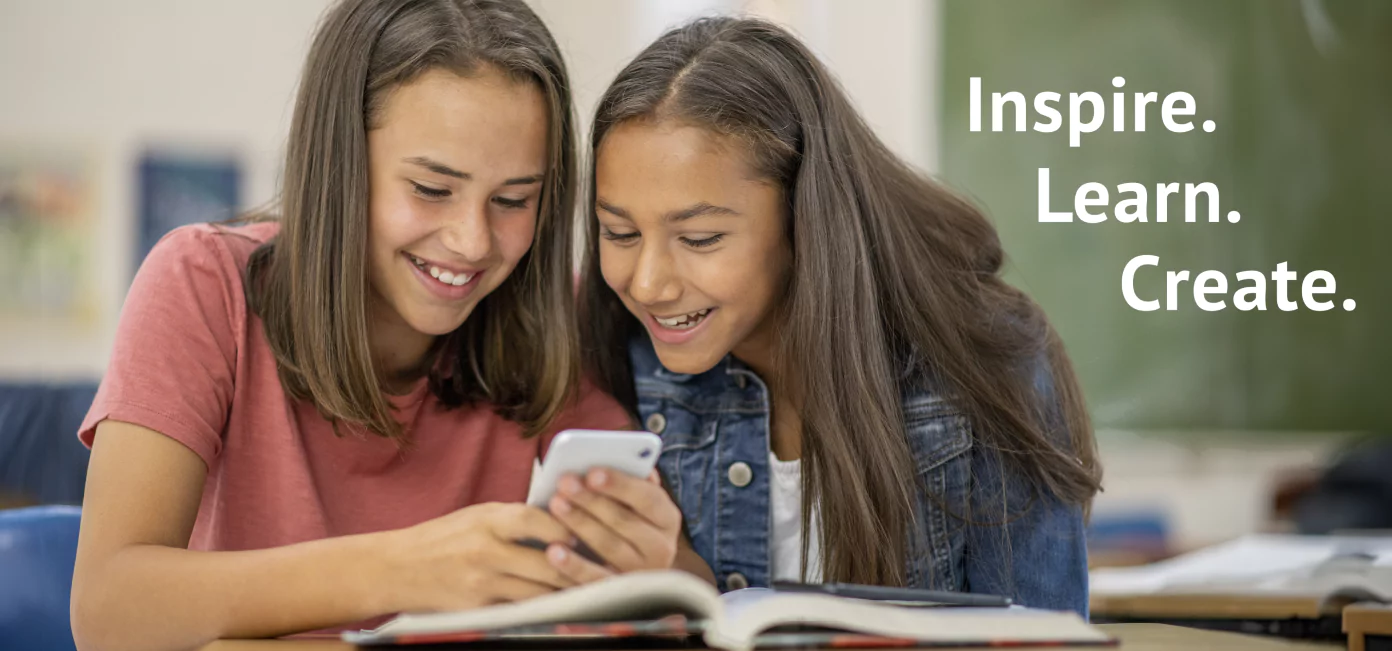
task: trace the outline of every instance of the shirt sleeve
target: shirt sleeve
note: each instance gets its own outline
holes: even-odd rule
[[[977,449],[973,463],[974,485],[971,497],[973,515],[986,521],[969,527],[965,566],[969,591],[1009,596],[1023,606],[1053,610],[1071,610],[1086,618],[1088,614],[1088,576],[1086,541],[1082,507],[1065,503],[1043,491],[1034,491],[1023,478],[1005,468],[998,451]]]
[[[973,449],[971,511],[975,519],[984,521],[968,527],[968,554],[964,562],[970,591],[1008,596],[1023,606],[1054,610],[1070,610],[1089,617],[1089,594],[1086,534],[1082,505],[1066,503],[1042,488],[1037,488],[1006,464],[1001,451],[979,444]],[[1061,421],[1048,362],[1042,358],[1033,365],[1033,382],[1052,412],[1044,416],[1053,424]],[[1066,429],[1054,428],[1052,442],[1064,450],[1071,450]]]
[[[157,431],[186,445],[210,466],[221,452],[222,438],[233,396],[239,337],[245,326],[245,303],[237,264],[216,230],[201,225],[179,228],[163,238],[151,251],[138,271],[124,303],[108,368],[92,405],[79,430],[79,439],[89,447],[93,444],[97,425],[107,419],[131,423]]]

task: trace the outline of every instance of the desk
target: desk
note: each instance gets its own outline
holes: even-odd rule
[[[1154,621],[1162,619],[1271,619],[1335,617],[1341,612],[1343,604],[1327,604],[1321,599],[1306,596],[1294,597],[1252,595],[1159,593],[1132,595],[1091,595],[1090,600],[1090,612],[1094,618],[1131,619]]]
[[[1349,651],[1365,651],[1369,648],[1387,648],[1387,640],[1392,638],[1392,604],[1357,603],[1347,607],[1343,614],[1344,629],[1348,636]]]
[[[1335,651],[1345,648],[1339,644],[1305,642],[1210,631],[1155,624],[1111,624],[1098,627],[1121,641],[1121,649],[1143,651]],[[331,640],[290,641],[219,641],[205,647],[202,651],[348,651],[355,648],[351,645]],[[1096,651],[1097,647],[1060,647],[1054,651],[1072,649]]]

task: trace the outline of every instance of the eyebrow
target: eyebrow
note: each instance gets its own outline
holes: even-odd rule
[[[440,162],[423,156],[404,158],[404,162],[422,167],[434,173],[464,180],[472,180],[471,174],[453,168]],[[543,174],[538,173],[527,176],[511,178],[504,181],[503,185],[509,186],[518,185],[529,185],[541,182],[545,178]]]
[[[716,205],[704,201],[683,209],[665,214],[665,220],[671,222],[682,222],[699,216],[718,215],[739,215],[739,212],[730,208]],[[610,204],[602,199],[597,198],[596,203],[599,209],[629,221],[633,221],[631,214],[624,209]]]

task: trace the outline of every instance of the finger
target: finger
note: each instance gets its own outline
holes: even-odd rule
[[[488,522],[494,536],[501,540],[510,542],[527,539],[538,540],[546,544],[568,542],[571,536],[570,531],[553,516],[540,509],[521,504],[510,504],[503,508],[498,509]]]
[[[655,526],[622,501],[587,488],[578,481],[563,481],[559,487],[559,495],[572,505],[580,507],[609,528],[621,534],[628,530],[642,525]]]
[[[575,581],[552,566],[543,550],[535,549],[505,542],[498,542],[495,548],[489,550],[484,556],[485,561],[496,572],[555,589],[563,589],[575,586]]]
[[[680,534],[680,518],[676,519],[673,528],[664,529],[635,513],[628,507],[606,496],[586,490],[575,494],[570,499],[572,505],[584,510],[611,530],[635,549],[643,560],[645,567],[659,566],[664,567],[670,566],[675,550],[675,540]]]
[[[633,531],[644,530],[657,530],[658,526],[622,502],[596,491],[588,490],[577,483],[565,485],[560,494],[573,505],[583,509],[621,537],[630,538]]]
[[[552,545],[547,550],[546,555],[553,568],[566,577],[577,584],[589,583],[614,576],[614,572],[585,558],[572,550],[562,545]]]
[[[680,532],[680,513],[670,519],[672,526],[665,528],[634,512],[627,506],[607,496],[587,490],[577,492],[571,487],[569,498],[573,504],[583,509],[632,545],[649,566],[655,565],[668,566],[675,550],[673,542]],[[665,491],[642,480],[628,478],[637,485],[637,490],[653,490],[665,497]],[[676,507],[667,499],[665,505],[658,503],[659,507],[669,508],[675,511]]]
[[[563,496],[557,494],[549,504],[552,512],[572,532],[610,565],[618,569],[626,571],[641,568],[643,564],[643,556],[625,537],[595,517],[594,514]],[[609,500],[600,496],[592,496],[597,500]]]
[[[681,513],[660,483],[654,483],[652,479],[656,473],[645,479],[634,478],[625,474],[604,469],[596,469],[588,473],[585,479],[586,488],[611,498],[626,506],[633,512],[647,519],[660,529],[673,530],[680,528]]]

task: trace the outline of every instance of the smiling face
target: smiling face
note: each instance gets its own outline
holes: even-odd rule
[[[465,322],[479,301],[503,283],[532,245],[546,160],[548,119],[543,95],[533,84],[516,81],[485,65],[468,78],[437,68],[392,91],[368,136],[370,184],[369,273],[374,347],[380,356],[403,357],[391,349],[409,349],[415,355],[435,337],[453,332]]]
[[[596,157],[596,212],[600,225],[599,263],[605,281],[647,330],[663,365],[673,372],[698,374],[710,369],[730,352],[766,374],[778,327],[774,316],[791,266],[791,248],[786,229],[786,211],[783,190],[754,174],[740,142],[691,125],[637,121],[617,125],[604,137]]]

